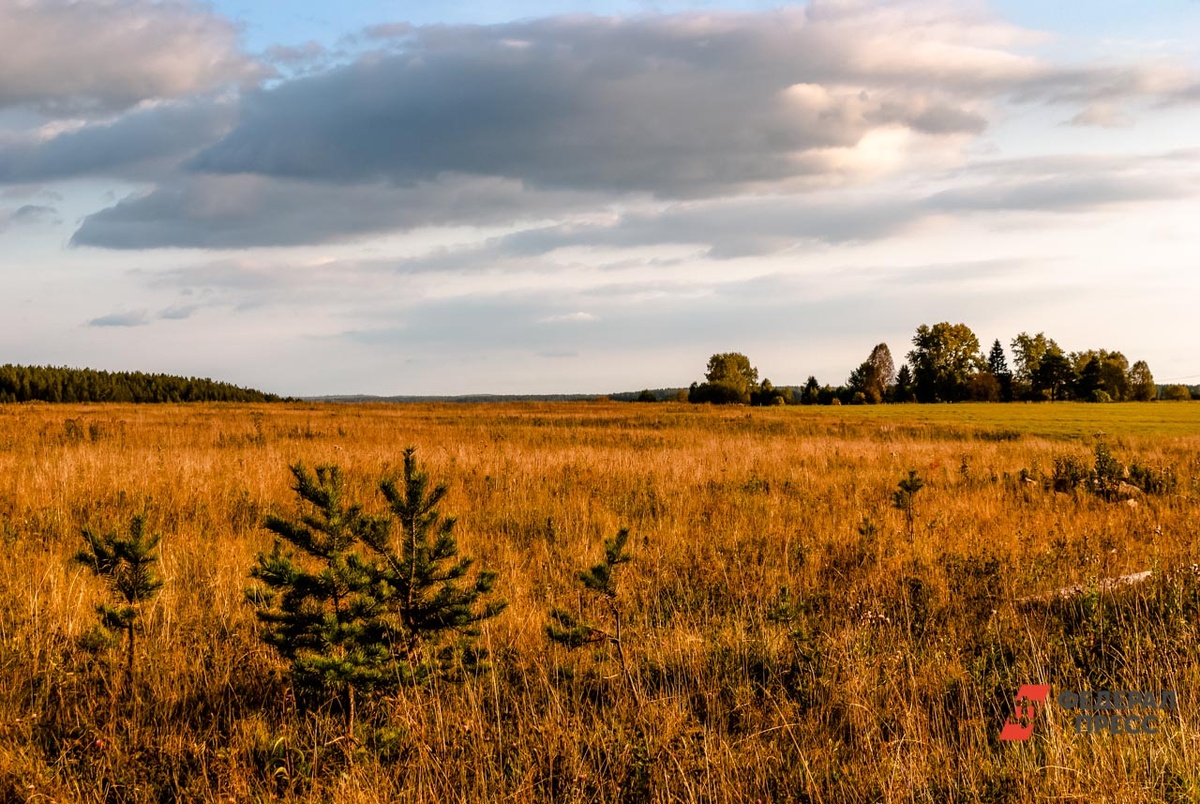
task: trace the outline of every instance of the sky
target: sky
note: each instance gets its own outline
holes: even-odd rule
[[[443,2],[271,0],[0,0],[0,362],[201,375],[288,395],[357,394],[598,393],[682,385],[701,379],[709,354],[740,350],[775,384],[839,383],[883,341],[901,363],[918,324],[967,323],[984,346],[1042,330],[1068,351],[1105,348],[1148,362],[1158,381],[1200,381],[1200,362],[1190,338],[1200,292],[1200,52],[1200,2],[1189,0],[1066,2],[1015,0],[818,0],[805,4],[668,0]]]

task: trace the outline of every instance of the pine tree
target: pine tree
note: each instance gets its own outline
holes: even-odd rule
[[[913,380],[911,371],[908,365],[904,364],[900,368],[896,376],[895,387],[893,397],[894,401],[900,403],[912,401],[914,397],[913,388]]]
[[[449,631],[470,637],[479,635],[478,623],[500,613],[507,604],[495,601],[479,606],[480,598],[492,592],[496,575],[489,571],[478,571],[473,581],[465,582],[474,560],[458,557],[458,548],[453,533],[456,521],[453,517],[442,517],[437,507],[447,494],[448,487],[442,483],[431,488],[428,476],[418,465],[413,447],[404,451],[403,477],[382,480],[379,487],[399,528],[397,533],[386,527],[363,530],[363,541],[382,559],[375,576],[381,590],[380,603],[387,611],[394,638],[410,668],[420,668],[422,641],[435,641]]]
[[[639,693],[628,666],[624,641],[622,612],[618,602],[618,570],[620,566],[631,561],[631,556],[625,550],[629,535],[629,529],[621,529],[615,537],[606,541],[604,561],[578,574],[578,579],[586,589],[598,595],[606,604],[613,623],[612,629],[608,630],[594,623],[583,619],[582,606],[578,616],[564,609],[554,608],[549,613],[551,622],[546,625],[547,636],[553,641],[573,649],[589,644],[607,642],[615,647],[623,676],[635,700],[639,701]]]
[[[1012,390],[1013,376],[1008,367],[1004,349],[999,339],[995,339],[987,358],[988,369],[998,382],[1001,390],[1001,400],[1006,401],[1012,401]]]
[[[357,691],[385,685],[390,681],[387,632],[381,619],[382,610],[373,585],[375,569],[354,550],[362,532],[383,527],[379,521],[364,514],[359,505],[348,506],[343,502],[344,482],[338,466],[318,466],[314,476],[301,463],[290,467],[295,480],[294,490],[310,509],[294,522],[271,515],[263,525],[278,536],[271,553],[260,554],[250,575],[264,584],[247,592],[265,628],[261,637],[291,663],[293,678],[301,688],[310,691],[330,690],[343,697],[348,734],[353,735]],[[284,553],[280,538],[301,552]]]
[[[101,535],[87,528],[82,532],[87,547],[74,555],[74,560],[106,580],[120,601],[118,605],[101,604],[96,607],[104,630],[117,630],[124,633],[126,646],[126,671],[131,687],[134,674],[135,658],[135,637],[141,605],[155,596],[164,583],[153,570],[158,558],[155,552],[162,535],[146,533],[144,515],[139,514],[132,517],[129,536],[121,536],[116,531]]]
[[[338,466],[319,466],[314,477],[301,465],[292,466],[296,492],[311,509],[296,521],[270,516],[264,526],[303,554],[285,553],[279,540],[270,553],[260,555],[251,575],[263,584],[248,591],[266,627],[262,638],[290,662],[296,683],[311,690],[333,691],[343,697],[348,736],[353,738],[357,693],[415,681],[443,668],[423,655],[422,646],[453,630],[467,637],[478,635],[478,622],[497,615],[506,605],[498,601],[479,606],[479,599],[492,591],[496,574],[482,571],[466,584],[472,561],[458,557],[453,518],[442,518],[437,507],[448,491],[444,484],[431,488],[428,477],[417,465],[414,448],[405,450],[402,489],[395,479],[384,479],[378,486],[389,505],[391,517],[375,517],[344,501],[344,483]]]

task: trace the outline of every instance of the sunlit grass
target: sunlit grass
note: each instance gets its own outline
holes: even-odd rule
[[[1200,686],[1200,586],[1191,565],[1200,561],[1200,405],[970,405],[755,409],[657,403],[382,406],[0,406],[0,800],[672,801],[1033,800],[1063,797],[1120,801],[1190,800],[1199,795],[1195,695]],[[377,506],[374,482],[398,464],[408,444],[450,492],[442,511],[458,516],[460,549],[500,575],[496,590],[510,608],[483,628],[491,669],[466,681],[398,691],[363,710],[357,746],[347,746],[337,711],[295,699],[273,655],[259,641],[243,592],[255,554],[272,544],[260,521],[268,511],[295,512],[289,463],[340,463],[360,501]],[[115,528],[140,511],[162,537],[160,566],[166,585],[145,613],[135,699],[123,702],[120,656],[86,651],[80,644],[105,590],[70,561],[84,526]],[[999,744],[996,739],[1020,683],[1048,683],[1058,688],[1178,689],[1182,711],[1155,737],[1079,738],[1053,710],[1028,744]],[[629,664],[643,704],[639,707],[606,647],[569,652],[544,636],[549,608],[579,606],[578,570],[601,559],[603,542],[628,526],[633,561],[621,569]],[[1172,493],[1111,503],[1083,491],[1058,494],[1038,482],[1060,454],[1088,463],[1100,432],[1118,460],[1170,468],[1179,479]],[[1126,591],[1031,608],[1018,600],[1059,587],[1148,569],[1152,580]],[[926,482],[915,498],[913,540],[891,494],[912,469]]]

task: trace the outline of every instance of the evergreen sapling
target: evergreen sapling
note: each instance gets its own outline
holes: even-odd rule
[[[388,504],[390,516],[373,516],[344,501],[344,483],[338,466],[318,467],[314,476],[300,464],[293,466],[294,489],[310,509],[295,521],[271,516],[264,525],[279,537],[270,553],[261,554],[250,574],[261,583],[247,592],[265,626],[262,638],[291,663],[293,676],[303,688],[336,692],[343,697],[348,735],[353,738],[357,693],[417,681],[447,668],[423,655],[423,647],[454,631],[467,638],[479,635],[479,622],[497,615],[506,605],[502,602],[479,603],[493,588],[496,574],[482,570],[469,580],[472,559],[459,558],[452,517],[442,518],[437,507],[448,491],[445,485],[433,486],[418,465],[413,447],[405,450],[403,478],[385,478],[378,486]],[[301,552],[284,552],[281,539]]]
[[[583,619],[581,599],[579,616],[564,609],[554,608],[549,613],[550,621],[546,627],[547,636],[553,641],[572,649],[590,644],[611,643],[616,650],[623,677],[635,700],[640,706],[640,695],[629,668],[625,650],[622,613],[618,600],[618,571],[620,566],[631,561],[631,556],[625,550],[629,535],[629,529],[621,529],[615,537],[606,541],[604,561],[578,574],[578,579],[585,589],[593,593],[606,604],[612,623],[611,631]]]
[[[460,557],[453,532],[457,519],[440,515],[438,508],[449,490],[443,483],[432,487],[428,475],[418,465],[413,447],[404,451],[403,477],[385,479],[378,485],[398,528],[378,527],[362,531],[363,542],[380,558],[375,573],[380,604],[386,609],[394,646],[411,672],[423,674],[432,668],[423,655],[424,642],[435,642],[450,631],[469,638],[479,636],[479,623],[498,615],[507,604],[496,600],[480,606],[480,598],[492,592],[496,577],[495,572],[480,570],[471,581],[467,577],[474,560]]]
[[[905,513],[909,540],[913,541],[915,537],[915,496],[925,486],[917,471],[911,470],[907,478],[901,480],[896,491],[892,495],[893,506]]]
[[[82,531],[86,546],[74,556],[74,561],[88,568],[96,575],[105,579],[120,602],[115,605],[100,604],[96,607],[104,634],[114,630],[124,634],[126,649],[126,672],[131,685],[134,676],[135,656],[135,636],[142,604],[154,597],[164,583],[153,570],[158,557],[155,552],[162,535],[146,533],[144,515],[138,514],[131,519],[129,536],[121,536],[115,531],[101,535],[87,528]]]
[[[309,510],[293,521],[270,515],[263,525],[278,537],[270,553],[260,554],[250,575],[262,583],[247,592],[264,627],[262,638],[291,664],[293,678],[302,689],[311,692],[328,690],[342,696],[348,735],[353,735],[357,691],[381,686],[389,680],[387,634],[381,618],[382,610],[373,586],[374,568],[354,550],[362,532],[381,526],[357,505],[347,506],[343,500],[344,482],[338,466],[320,466],[311,474],[301,463],[290,467],[295,480],[294,490]],[[301,552],[284,552],[280,539]]]

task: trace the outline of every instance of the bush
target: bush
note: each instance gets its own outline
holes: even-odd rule
[[[734,386],[723,382],[707,382],[702,384],[693,385],[689,392],[688,401],[692,403],[735,404],[744,404],[750,402],[750,395]]]
[[[1192,395],[1190,390],[1186,385],[1178,384],[1171,384],[1162,389],[1162,399],[1169,401],[1188,401],[1192,399]]]
[[[1108,403],[1113,401],[1113,400],[1110,394],[1103,390],[1097,389],[1090,394],[1087,401],[1095,403]]]
[[[1070,492],[1082,485],[1086,484],[1091,477],[1091,469],[1084,460],[1068,454],[1064,454],[1053,457],[1053,471],[1050,484],[1056,492]]]
[[[1148,494],[1169,494],[1174,492],[1178,485],[1178,478],[1175,472],[1169,467],[1153,468],[1134,464],[1129,467],[1130,482]]]

